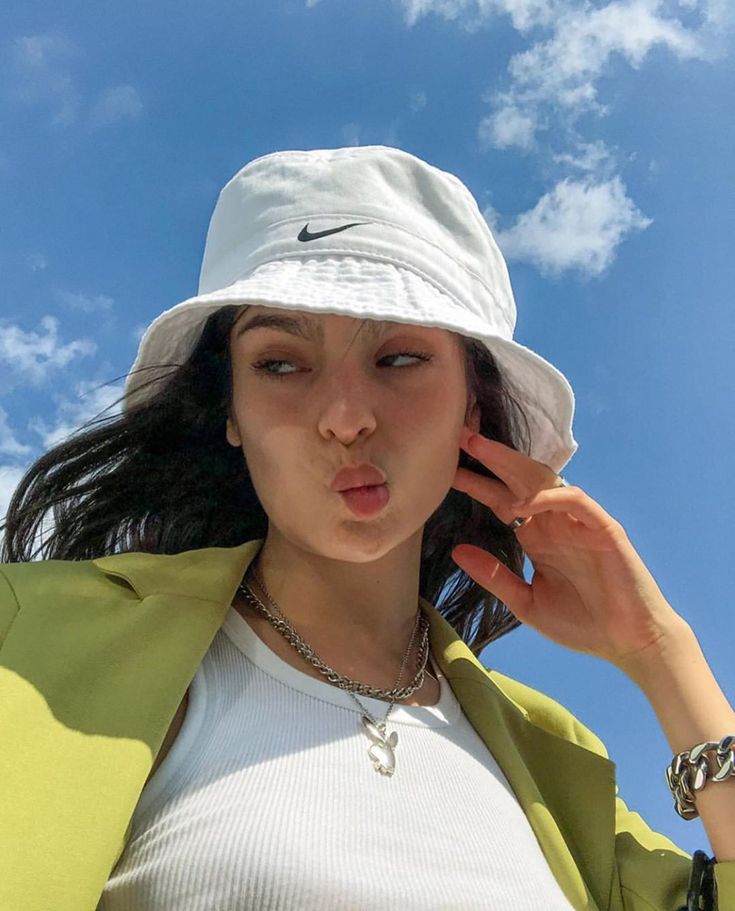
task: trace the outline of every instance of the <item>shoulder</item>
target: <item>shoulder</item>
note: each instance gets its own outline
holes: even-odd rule
[[[548,695],[516,679],[489,668],[484,668],[492,681],[523,713],[531,723],[553,734],[589,750],[605,758],[609,758],[608,752],[602,740],[576,717],[572,712]]]
[[[164,594],[185,598],[229,603],[246,567],[263,541],[256,539],[233,547],[211,547],[192,549],[174,554],[128,551],[82,560],[44,560],[0,565],[0,592],[3,588],[2,581],[14,592],[21,608],[38,596],[61,601],[65,595],[122,598],[136,597],[142,599],[152,594]]]
[[[12,625],[21,613],[25,616],[39,605],[50,604],[63,606],[76,599],[86,590],[95,590],[98,595],[104,585],[104,577],[95,568],[91,561],[38,560],[34,561],[0,564],[0,646],[4,643]]]
[[[99,574],[91,559],[85,560],[66,560],[54,559],[0,564],[0,574],[11,587],[29,585],[43,585]]]
[[[19,609],[23,609],[39,597],[54,599],[60,601],[68,594],[79,596],[88,593],[94,597],[111,590],[111,580],[97,567],[92,559],[78,560],[52,559],[0,564],[0,599],[7,602],[11,598],[15,601]]]

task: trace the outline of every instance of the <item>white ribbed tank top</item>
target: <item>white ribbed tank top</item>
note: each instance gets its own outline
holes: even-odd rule
[[[192,681],[185,721],[169,753],[143,790],[134,814],[130,839],[103,892],[97,911],[382,911],[397,907],[404,911],[506,911],[572,911],[544,857],[534,833],[496,761],[465,716],[445,677],[431,660],[442,691],[438,702],[432,707],[395,705],[388,719],[388,731],[398,731],[395,775],[383,776],[373,768],[358,707],[345,691],[292,667],[272,651],[235,609],[231,607]],[[389,703],[368,697],[357,697],[381,721]]]

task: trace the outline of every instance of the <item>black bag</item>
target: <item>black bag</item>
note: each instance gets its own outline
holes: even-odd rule
[[[705,852],[698,850],[693,853],[692,869],[689,882],[686,906],[679,907],[676,911],[718,911],[718,904],[714,871],[715,857],[710,858]]]

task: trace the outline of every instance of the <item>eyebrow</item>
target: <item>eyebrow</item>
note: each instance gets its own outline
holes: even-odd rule
[[[324,334],[322,324],[308,317],[291,316],[272,314],[261,314],[254,317],[240,326],[236,334],[237,338],[241,337],[245,332],[260,328],[269,328],[283,331],[308,340],[315,339],[323,344]],[[365,323],[364,331],[370,336],[377,336],[386,328],[382,322],[368,319]]]

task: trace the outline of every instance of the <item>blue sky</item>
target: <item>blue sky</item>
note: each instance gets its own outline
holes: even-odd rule
[[[208,221],[220,187],[249,160],[270,151],[374,144],[397,145],[460,177],[473,192],[506,257],[518,307],[517,340],[539,352],[566,374],[576,393],[575,436],[581,446],[563,473],[620,521],[672,605],[691,624],[724,692],[735,701],[733,606],[731,587],[734,423],[732,370],[735,333],[732,311],[735,135],[735,15],[730,0],[474,0],[319,0],[254,3],[25,3],[4,3],[0,18],[0,212],[3,295],[0,313],[0,516],[27,465],[119,396],[142,330],[162,310],[195,294]],[[558,699],[603,739],[616,763],[621,794],[651,825],[687,850],[709,849],[702,823],[677,817],[663,777],[672,753],[645,695],[612,666],[556,645],[523,627],[485,650],[482,661]]]

